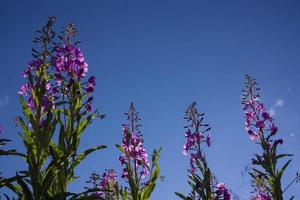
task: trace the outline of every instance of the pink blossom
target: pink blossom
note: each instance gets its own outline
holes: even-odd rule
[[[27,83],[23,85],[22,85],[19,92],[18,93],[19,95],[23,95],[27,96],[29,92],[30,88],[29,89],[29,84]]]
[[[129,162],[133,162],[133,163],[137,168],[142,178],[149,174],[149,170],[148,168],[150,164],[148,160],[148,155],[147,151],[143,147],[143,139],[138,135],[132,132],[132,134],[127,127],[123,127],[123,137],[122,141],[121,146],[124,150],[125,154],[123,154],[119,157],[119,161],[120,161],[122,165],[128,164]],[[128,173],[127,168],[124,168],[123,171],[122,178],[127,178]]]

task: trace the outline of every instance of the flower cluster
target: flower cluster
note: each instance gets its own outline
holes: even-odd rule
[[[184,149],[183,154],[185,155],[189,154],[187,153],[192,150],[197,148],[197,144],[200,144],[202,142],[206,142],[207,146],[209,147],[211,143],[211,138],[209,133],[206,137],[206,139],[201,133],[197,132],[191,133],[191,131],[192,130],[188,129],[185,134],[186,142],[184,145]]]
[[[191,124],[187,126],[186,125],[187,130],[185,134],[186,141],[183,147],[183,154],[187,156],[189,152],[190,154],[190,167],[191,167],[190,171],[195,174],[196,168],[195,164],[199,159],[203,159],[203,154],[201,148],[201,143],[206,143],[206,144],[209,148],[211,144],[211,138],[210,133],[206,133],[210,130],[210,128],[208,124],[200,124],[203,119],[203,113],[199,114],[197,111],[196,106],[195,108],[196,104],[195,101],[187,110],[185,120],[186,118],[188,123],[191,122]],[[200,131],[200,127],[205,127],[205,128],[201,133]],[[194,129],[192,133],[191,128],[195,128]],[[201,117],[201,119],[197,118]]]
[[[60,46],[55,49],[56,55],[53,59],[53,65],[55,73],[54,76],[57,87],[59,87],[63,94],[65,94],[69,91],[72,90],[72,86],[74,86],[76,81],[80,81],[81,78],[86,77],[88,69],[88,65],[85,61],[82,51],[78,48],[73,45],[68,45]],[[94,76],[91,76],[86,83],[82,83],[80,87],[84,88],[85,92],[86,93],[82,94],[79,88],[77,86],[76,91],[77,95],[85,95],[89,96],[87,103],[84,106],[87,112],[91,112],[93,109],[91,104],[93,100],[93,97],[89,95],[95,91],[96,79]]]
[[[251,200],[272,200],[272,198],[267,194],[259,193],[261,194],[257,194],[251,197]]]
[[[28,78],[30,75],[29,81],[20,87],[18,94],[25,97],[25,96],[28,97],[27,102],[28,107],[33,111],[36,111],[40,106],[42,114],[45,110],[50,109],[54,109],[55,107],[54,97],[57,92],[57,88],[53,87],[52,88],[51,80],[47,80],[44,75],[46,72],[47,68],[47,64],[42,61],[43,60],[37,59],[39,60],[34,60],[29,63],[27,69],[20,74],[24,78]],[[38,100],[34,98],[34,96],[38,96]]]
[[[231,200],[231,196],[228,190],[223,182],[221,182],[217,184],[217,189],[215,193],[216,193],[216,197],[213,199],[218,200],[219,200],[221,196],[223,200]]]
[[[43,63],[44,62],[40,59],[35,59],[37,60],[32,60],[28,65],[26,69],[21,73],[21,77],[26,78],[30,75],[28,74],[33,74],[33,71],[37,70],[35,69],[40,69],[42,67]]]
[[[55,101],[59,96],[59,94],[65,95],[72,90],[72,86],[82,77],[85,77],[88,70],[87,64],[84,60],[83,54],[80,49],[70,45],[66,46],[58,47],[56,49],[56,57],[53,58],[52,66],[55,72],[53,76],[52,74],[53,72],[49,70],[45,63],[41,60],[35,60],[29,63],[27,69],[20,74],[24,78],[32,77],[34,82],[29,82],[22,85],[18,93],[20,95],[28,97],[27,103],[28,107],[32,110],[36,110],[39,105],[36,104],[40,101],[42,113],[46,109],[55,109]],[[91,104],[93,99],[93,97],[89,95],[94,92],[96,83],[95,81],[95,77],[91,76],[88,80],[83,87],[86,92],[84,93],[89,96],[88,100],[84,107],[85,107],[86,111],[91,112],[93,109]],[[40,90],[40,94],[39,100],[35,100],[32,92],[35,92],[36,90]],[[43,73],[49,73],[50,77],[54,77],[54,80],[50,78],[48,79],[42,76]],[[81,94],[80,89],[77,88],[77,95]]]
[[[122,155],[119,157],[119,161],[120,161],[122,165],[126,165],[133,164],[133,166],[136,172],[140,171],[139,172],[142,178],[149,174],[149,166],[150,164],[148,160],[148,155],[147,151],[143,148],[143,140],[141,136],[137,135],[133,132],[129,132],[131,131],[126,127],[124,127],[123,130],[123,137],[121,145],[124,151]],[[128,169],[129,168],[125,167],[122,174],[122,178],[128,178]]]
[[[115,171],[111,169],[105,171],[103,174],[99,184],[98,184],[100,191],[101,192],[97,192],[96,195],[98,197],[105,198],[108,191],[109,193],[110,191],[114,186],[116,184],[117,178]]]
[[[208,147],[209,147],[211,143],[211,138],[209,133],[206,137],[202,134],[197,131],[193,133],[192,133],[190,129],[188,129],[185,134],[186,141],[183,147],[183,154],[187,156],[190,151],[190,162],[191,172],[193,172],[193,174],[196,170],[195,164],[198,159],[202,157],[203,157],[202,153],[200,149],[200,144],[204,142],[206,143]]]
[[[60,46],[56,48],[56,58],[54,63],[54,67],[56,71],[56,80],[58,84],[60,84],[62,80],[61,79],[61,73],[63,72],[67,72],[72,77],[85,77],[88,70],[88,65],[85,61],[83,54],[80,49],[72,45],[63,45],[65,46]]]
[[[258,101],[258,99],[249,99],[248,101],[244,102],[245,118],[245,128],[248,133],[251,140],[255,140],[259,139],[261,133],[265,131],[265,130],[270,131],[271,136],[272,135],[276,134],[276,133],[278,129],[275,124],[273,119],[270,114],[266,110],[263,104]],[[277,141],[280,142],[282,141]]]

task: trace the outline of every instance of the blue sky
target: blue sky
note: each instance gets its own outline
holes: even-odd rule
[[[56,30],[60,31],[61,27],[72,21],[76,24],[80,33],[78,39],[82,41],[81,48],[89,65],[89,74],[97,77],[97,90],[95,94],[95,106],[108,115],[105,119],[92,124],[82,137],[82,149],[95,145],[102,144],[108,145],[107,149],[98,152],[91,156],[78,168],[79,180],[70,186],[71,191],[81,191],[90,173],[94,171],[101,173],[107,168],[115,168],[119,173],[121,169],[117,159],[119,154],[113,144],[120,143],[122,134],[121,125],[125,119],[123,113],[128,110],[130,102],[134,102],[141,115],[146,148],[151,152],[153,148],[163,147],[160,160],[161,172],[165,177],[164,182],[160,182],[152,196],[154,200],[169,200],[176,199],[174,192],[188,192],[187,175],[188,159],[182,155],[182,147],[184,143],[184,124],[183,117],[185,108],[193,101],[198,102],[199,110],[206,113],[205,121],[212,126],[213,146],[206,151],[209,163],[219,181],[225,182],[232,191],[243,199],[247,199],[251,190],[248,175],[242,176],[242,171],[249,163],[253,153],[259,151],[258,147],[250,141],[244,130],[243,112],[240,102],[240,98],[244,74],[250,74],[257,79],[262,89],[262,100],[274,114],[281,136],[285,142],[282,151],[296,154],[285,176],[284,183],[291,179],[299,168],[300,158],[300,91],[300,2],[295,0],[275,1],[255,0],[251,1],[163,0],[116,1],[112,0],[64,1],[32,1],[2,0],[0,8],[0,58],[1,62],[0,97],[0,123],[5,126],[4,137],[13,139],[13,147],[22,149],[21,141],[17,134],[18,129],[14,128],[13,118],[21,113],[17,92],[23,81],[20,77],[20,73],[31,58],[32,39],[35,31],[44,24],[48,16],[57,16]],[[25,161],[3,158],[1,161],[0,170],[11,176],[16,169],[21,169]],[[297,194],[297,200],[300,196],[299,184],[291,187],[286,198],[291,194]]]

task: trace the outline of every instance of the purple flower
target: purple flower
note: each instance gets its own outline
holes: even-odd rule
[[[49,83],[48,82],[45,86],[46,91],[49,91],[51,87],[51,84]]]
[[[43,128],[46,122],[45,120],[41,120],[43,121],[39,124],[38,128]]]
[[[269,113],[268,112],[264,112],[263,111],[262,116],[264,119],[264,120],[268,120],[272,121],[272,119]]]
[[[47,109],[52,109],[50,108],[54,109],[55,107],[54,100],[52,96],[42,96],[41,102],[42,108],[42,110]]]
[[[62,82],[62,78],[63,79],[61,74],[57,73],[55,75],[56,84],[59,86],[60,86]]]
[[[255,195],[251,197],[251,200],[272,200],[272,198],[267,194],[260,193],[260,194]]]
[[[30,96],[28,100],[28,103],[27,104],[30,109],[33,110],[35,109],[35,105],[34,100],[32,96]]]
[[[266,111],[265,110],[264,105],[261,103],[257,103],[256,106],[256,110],[261,113],[262,112]]]
[[[273,135],[277,133],[278,129],[274,123],[273,122],[270,128],[270,133]]]
[[[27,67],[26,70],[21,73],[21,77],[26,78],[27,78],[32,71],[38,69],[43,63],[43,61],[41,60],[34,60],[30,62]]]
[[[255,141],[255,140],[259,139],[259,132],[271,131],[270,132],[271,135],[275,135],[278,130],[272,119],[271,115],[267,112],[266,112],[263,104],[258,102],[258,100],[250,100],[244,103],[245,107],[244,109],[246,110],[245,115],[245,128],[249,135],[250,139]],[[267,130],[266,127],[271,127]]]
[[[126,179],[128,179],[128,172],[127,168],[123,168],[123,169],[122,173],[121,178]]]
[[[99,191],[101,192],[96,193],[98,198],[99,197],[106,198],[106,193],[113,188],[116,183],[117,179],[117,177],[115,171],[111,169],[110,169],[103,173],[103,174],[99,184],[99,189],[103,191]]]
[[[22,85],[19,92],[18,93],[19,95],[23,95],[27,96],[29,92],[30,88],[29,90],[29,84],[27,83],[23,85]]]
[[[96,85],[95,80],[97,79],[93,76],[91,76],[88,80],[88,84],[91,85],[95,86]]]
[[[59,91],[57,87],[53,87],[52,90],[52,94],[58,93]]]
[[[227,190],[225,186],[225,183],[221,182],[217,184],[217,187],[219,191],[224,192],[226,190]]]
[[[265,125],[263,121],[259,121],[256,123],[256,127],[260,129],[262,129],[266,126]]]
[[[100,187],[104,189],[105,188],[109,185],[109,184],[114,183],[116,182],[117,178],[115,171],[111,169],[107,170],[105,170],[107,171],[103,173],[102,178],[99,185],[100,185]]]
[[[88,66],[84,59],[83,55],[80,49],[75,47],[75,46],[70,45],[66,45],[66,46],[57,47],[56,50],[56,59],[54,59],[54,67],[57,73],[60,74],[64,72],[66,72],[73,75],[79,77],[77,78],[84,77],[85,77],[88,70]]]
[[[201,141],[201,140],[203,137],[203,135],[197,132],[193,133],[191,133],[190,129],[188,129],[185,135],[186,139],[186,143],[184,145],[183,155],[187,155],[189,151],[190,153],[190,164],[191,170],[190,168],[191,173],[195,173],[196,169],[195,164],[197,161],[197,160],[201,158],[203,156],[199,153],[200,143],[202,142],[206,142],[207,145],[210,146],[211,138],[210,140],[210,135],[208,135],[205,141]]]
[[[190,129],[189,128],[185,134],[186,142],[184,145],[184,149],[183,154],[186,155],[187,155],[188,152],[198,147],[196,147],[201,141],[202,143],[201,139],[204,137],[201,133],[195,132],[196,133],[191,133]],[[206,142],[209,142],[210,145],[210,136],[208,136],[208,139],[207,137]]]
[[[88,85],[88,86],[85,90],[89,93],[93,93],[94,91],[94,86],[90,85]]]
[[[190,171],[193,175],[197,170],[195,164],[196,163],[198,159],[203,158],[203,156],[198,152],[196,153],[191,153],[190,160]]]
[[[231,196],[228,190],[223,182],[221,182],[217,184],[217,190],[216,192],[217,196],[222,196],[223,198],[221,199],[227,200],[231,200]],[[216,200],[219,198],[215,198]]]
[[[93,108],[91,104],[92,103],[89,103],[85,106],[87,111],[90,112],[94,109]]]
[[[281,139],[277,139],[279,140],[275,140],[274,143],[275,144],[283,144],[283,140]]]
[[[141,176],[141,178],[143,178],[150,173],[148,168],[150,164],[148,160],[148,155],[146,149],[143,148],[143,140],[141,136],[134,134],[136,133],[131,133],[127,127],[124,128],[123,129],[123,137],[122,141],[121,146],[123,149],[125,154],[123,154],[119,157],[119,161],[120,161],[122,165],[126,165],[130,162],[132,162],[134,166],[136,166]],[[126,166],[123,170],[122,178],[127,178],[128,172]]]
[[[92,76],[88,79],[86,91],[89,93],[90,93],[94,92],[95,86],[96,85],[95,81],[95,77],[93,76]]]
[[[211,137],[209,133],[206,138],[206,143],[209,148],[211,145]]]
[[[257,133],[255,133],[251,130],[248,131],[249,137],[250,139],[254,141],[258,139],[259,138],[259,134]]]

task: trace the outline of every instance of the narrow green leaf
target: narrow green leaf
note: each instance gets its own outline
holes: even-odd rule
[[[31,192],[27,185],[23,180],[17,173],[16,175],[17,179],[17,183],[21,186],[23,194],[24,195],[26,200],[33,200],[33,197]]]

